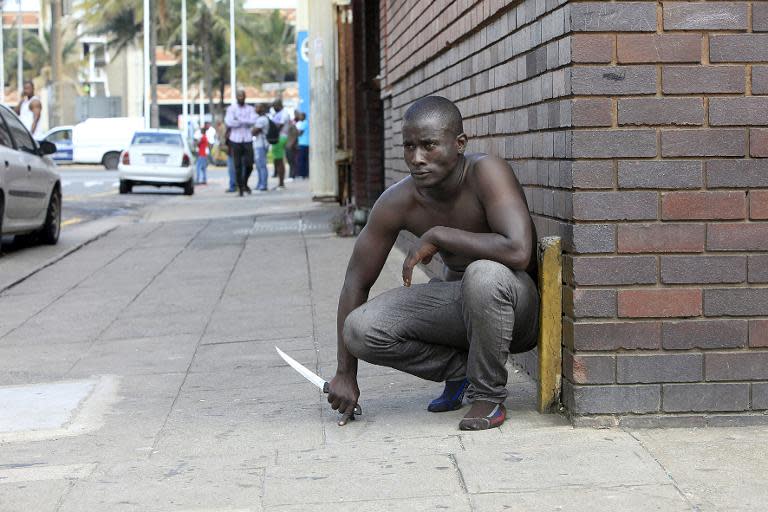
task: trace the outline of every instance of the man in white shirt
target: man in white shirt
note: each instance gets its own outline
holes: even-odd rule
[[[23,85],[23,99],[19,104],[16,111],[22,122],[36,140],[40,139],[43,135],[42,131],[42,127],[40,122],[42,109],[42,105],[39,98],[34,93],[34,84],[30,81],[25,81]]]
[[[252,129],[253,141],[254,162],[256,167],[258,178],[257,191],[266,191],[268,188],[267,154],[269,147],[266,137],[269,127],[269,118],[266,116],[267,108],[266,104],[261,103],[256,106],[257,118]]]
[[[284,189],[285,167],[285,147],[287,140],[287,136],[290,120],[290,115],[283,107],[281,99],[278,99],[273,102],[273,108],[274,112],[271,117],[272,122],[276,124],[280,131],[278,142],[272,144],[272,152],[275,175],[279,179],[277,189]]]
[[[245,104],[246,95],[244,89],[238,89],[236,96],[237,103],[229,106],[226,111],[225,122],[230,129],[229,142],[231,146],[234,166],[237,182],[239,197],[245,192],[251,193],[251,189],[247,186],[247,182],[251,172],[254,158],[253,153],[251,129],[255,123],[257,117],[253,106]]]

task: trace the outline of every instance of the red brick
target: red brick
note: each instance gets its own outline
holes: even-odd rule
[[[768,187],[768,160],[760,159],[754,159],[750,160],[742,159],[730,159],[726,160],[709,160],[706,165],[707,185],[708,188],[764,188]]]
[[[750,218],[757,220],[764,220],[768,219],[768,190],[753,190],[749,192]]]
[[[571,4],[571,30],[575,32],[656,32],[657,28],[656,9],[656,2],[626,2],[610,3],[602,1],[580,2]]]
[[[653,157],[657,156],[657,139],[655,130],[577,130],[572,133],[572,157],[577,158],[620,158]]]
[[[691,94],[714,93],[744,93],[746,80],[743,66],[679,66],[671,65],[662,67],[662,89],[665,94]]]
[[[750,131],[750,156],[758,158],[763,158],[768,157],[768,129],[752,128]]]
[[[566,297],[570,296],[571,308],[570,308],[572,315],[576,318],[611,318],[616,316],[617,310],[617,294],[616,290],[581,288],[573,289],[566,287],[564,290],[564,303],[566,301]],[[568,295],[565,290],[573,290]]]
[[[768,251],[768,223],[714,223],[707,226],[707,250],[716,251]]]
[[[689,289],[672,288],[668,289],[619,290],[618,299],[618,312],[620,317],[632,318],[673,317],[689,317],[700,316],[702,312],[702,291],[698,289]]]
[[[575,189],[609,189],[614,187],[614,174],[613,163],[610,161],[574,161],[572,167],[572,184]]]
[[[664,30],[744,30],[748,29],[747,18],[747,2],[668,2],[664,1],[663,6],[663,16]]]
[[[618,252],[623,253],[666,252],[704,252],[706,229],[704,224],[681,223],[671,224],[660,224],[619,224],[618,229]]]
[[[618,172],[618,183],[620,188],[682,189],[697,189],[702,187],[703,181],[702,174],[703,162],[687,160],[672,160],[658,161],[641,160],[637,161],[619,161]]]
[[[752,347],[768,348],[768,320],[749,320],[749,345]]]
[[[724,383],[720,384],[704,383],[689,384],[663,384],[663,412],[678,412],[743,411],[749,409],[749,383]]]
[[[610,98],[584,98],[573,100],[572,107],[572,126],[577,127],[607,127],[612,125],[612,103]]]
[[[742,129],[702,129],[700,130],[662,130],[661,137],[661,153],[663,157],[682,157],[705,156],[717,157],[730,156],[745,156],[746,150],[746,132]]]
[[[614,35],[596,34],[582,34],[578,33],[573,35],[571,44],[572,60],[575,63],[611,63],[613,56]]]
[[[619,95],[652,94],[656,93],[657,75],[657,67],[652,65],[626,66],[579,66],[571,68],[571,83],[572,93],[576,95]]]
[[[564,376],[572,382],[578,384],[609,384],[615,382],[615,356],[601,355],[587,355],[575,354],[566,349],[563,353],[563,370]]]
[[[617,41],[617,57],[619,63],[643,63],[666,62],[701,62],[702,35],[696,34],[619,34]]]
[[[662,193],[662,219],[671,220],[719,219],[717,220],[742,219],[746,217],[746,193],[742,191],[710,191],[704,192],[684,191],[682,192],[674,192]]]

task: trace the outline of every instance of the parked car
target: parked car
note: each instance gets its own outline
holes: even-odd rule
[[[57,145],[58,150],[53,157],[58,163],[101,164],[108,169],[117,169],[121,152],[127,147],[135,131],[142,128],[145,124],[142,117],[122,117],[120,118],[90,118],[73,126],[60,126],[53,128],[44,134],[42,140],[50,141]]]
[[[0,245],[2,241],[2,235],[26,235],[48,244],[57,244],[60,232],[62,199],[60,179],[55,169],[55,164],[50,155],[56,152],[56,146],[49,141],[36,142],[14,112],[0,104]]]
[[[162,129],[136,131],[127,150],[121,154],[118,168],[120,184],[119,190],[121,194],[130,193],[134,185],[173,186],[182,187],[186,195],[192,195],[194,191],[194,175],[190,156],[183,142],[180,130]]]
[[[48,141],[56,145],[56,152],[50,156],[58,163],[73,163],[73,143],[72,138],[73,126],[61,126],[52,129],[45,133],[41,139]]]

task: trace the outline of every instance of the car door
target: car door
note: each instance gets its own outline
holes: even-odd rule
[[[73,158],[72,128],[61,128],[63,129],[53,131],[46,136],[45,140],[53,143],[56,145],[57,151],[52,156],[53,160],[64,163],[67,162],[72,162]]]
[[[31,220],[38,218],[47,207],[47,177],[45,171],[47,167],[39,155],[37,144],[17,116],[5,108],[1,108],[0,115],[6,124],[14,142],[16,149],[14,156],[10,160],[10,167],[24,175],[23,179],[19,176],[15,189],[9,191],[9,195],[14,195],[19,199],[20,219]]]
[[[2,176],[2,186],[5,198],[5,213],[6,221],[3,225],[5,230],[11,229],[23,218],[25,182],[27,178],[26,170],[22,166],[14,146],[13,140],[4,122],[0,118],[0,172]]]

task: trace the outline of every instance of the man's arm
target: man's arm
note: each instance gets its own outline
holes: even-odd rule
[[[474,260],[483,259],[495,261],[515,270],[526,270],[529,265],[533,249],[531,220],[521,187],[509,165],[503,160],[493,157],[486,157],[477,163],[474,171],[475,189],[486,214],[491,233],[476,233],[443,226],[436,226],[424,233],[421,238],[421,245],[410,253],[403,266],[404,283],[409,284],[413,267],[421,261],[427,262],[439,249]]]
[[[41,116],[42,108],[42,103],[36,99],[30,102],[30,110],[33,114],[33,121],[30,130],[31,133],[34,134],[39,121]]]
[[[383,195],[373,207],[367,224],[358,237],[348,264],[346,274],[339,301],[337,315],[337,371],[335,377],[331,379],[328,400],[334,410],[339,410],[344,416],[339,424],[344,424],[352,414],[359,397],[359,389],[357,383],[358,360],[349,353],[343,339],[343,327],[348,314],[367,301],[369,292],[379,275],[401,228],[401,219],[402,209],[397,207],[391,197],[396,191],[391,189]]]
[[[229,107],[226,112],[225,119],[225,123],[228,127],[233,128],[239,127],[241,125],[240,121],[235,118],[235,111],[233,108]]]

